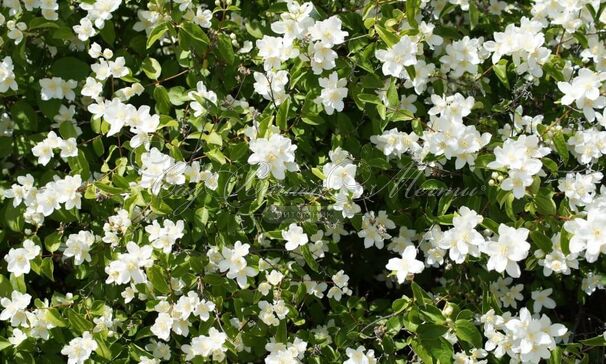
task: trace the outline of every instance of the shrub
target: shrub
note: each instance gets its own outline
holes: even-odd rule
[[[330,363],[539,363],[601,362],[605,345],[603,295],[606,243],[606,200],[601,196],[606,138],[606,62],[604,1],[594,0],[505,2],[497,0],[332,0],[309,2],[258,0],[153,0],[146,2],[111,0],[4,0],[0,9],[0,156],[2,163],[0,314],[0,359],[11,363],[107,362],[120,363],[201,362]]]

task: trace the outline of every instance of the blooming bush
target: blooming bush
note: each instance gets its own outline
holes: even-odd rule
[[[0,237],[0,360],[9,363],[140,363],[183,362],[348,363],[595,363],[603,361],[606,269],[606,192],[602,184],[606,147],[606,0],[534,0],[508,3],[497,0],[326,0],[311,2],[259,0],[153,0],[146,2],[111,0],[3,0],[0,10],[0,159],[2,163]]]

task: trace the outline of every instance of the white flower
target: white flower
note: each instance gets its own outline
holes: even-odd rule
[[[520,26],[519,27],[514,24],[508,24],[504,32],[495,32],[494,37],[495,41],[488,41],[483,44],[484,49],[493,53],[491,62],[496,63],[505,55],[511,55],[516,66],[515,69],[518,74],[528,73],[531,77],[541,77],[543,74],[542,66],[546,63],[552,51],[542,46],[545,41],[545,36],[542,31],[543,26],[540,21],[530,20],[526,17],[522,17]],[[492,0],[491,3],[496,3]]]
[[[211,11],[207,9],[203,9],[202,7],[198,7],[194,16],[192,12],[192,16],[191,20],[198,25],[203,28],[210,28],[212,24],[211,21],[213,17],[213,15]]]
[[[87,331],[83,333],[82,337],[78,337],[71,340],[68,345],[64,346],[61,351],[62,354],[68,356],[68,364],[83,364],[97,348],[98,346],[97,342],[93,339],[91,334]]]
[[[183,220],[178,220],[176,223],[170,220],[164,220],[162,228],[156,219],[152,224],[145,227],[145,231],[149,234],[149,240],[152,246],[157,249],[162,249],[164,253],[169,253],[172,251],[172,247],[178,239],[182,238],[184,234],[184,224]]]
[[[31,268],[30,261],[37,257],[40,254],[41,248],[30,239],[26,239],[23,243],[23,248],[11,248],[8,253],[4,258],[8,264],[6,269],[17,277],[24,275],[29,273]]]
[[[10,320],[11,326],[16,327],[20,326],[25,323],[26,323],[27,317],[25,309],[26,309],[30,302],[32,297],[26,293],[21,293],[18,291],[12,291],[10,299],[5,297],[0,300],[0,304],[5,308],[0,314],[0,321],[6,321]]]
[[[385,211],[379,211],[378,215],[377,217],[373,211],[369,211],[363,216],[362,225],[362,230],[358,232],[358,236],[364,239],[364,244],[365,248],[369,248],[375,245],[378,249],[382,249],[384,246],[384,240],[391,238],[391,235],[387,233],[387,229],[394,229],[395,225],[393,221],[388,218]]]
[[[138,284],[147,282],[147,277],[142,268],[150,267],[153,263],[152,254],[154,249],[149,245],[140,247],[132,241],[127,243],[127,253],[120,253],[117,260],[112,261],[105,269],[105,271],[108,275],[106,283],[126,284],[131,282]]]
[[[481,39],[472,39],[468,36],[467,36],[446,46],[446,54],[439,59],[445,72],[449,72],[452,77],[457,78],[461,77],[465,72],[475,75],[483,58],[480,52]]]
[[[11,57],[5,56],[0,65],[0,93],[6,92],[9,88],[14,91],[18,90],[18,86],[15,80],[14,67]]]
[[[272,31],[279,34],[283,34],[285,40],[302,39],[308,31],[308,28],[314,24],[314,20],[309,16],[313,9],[313,5],[310,1],[299,5],[296,1],[287,1],[288,12],[280,13],[281,20],[272,23],[271,26]]]
[[[586,68],[582,68],[574,79],[570,83],[566,82],[558,82],[557,86],[564,94],[561,100],[563,105],[569,105],[575,102],[577,108],[582,110],[587,120],[594,121],[596,117],[595,109],[603,109],[606,105],[606,97],[600,95],[600,87],[606,79],[606,72],[601,72],[597,73]]]
[[[416,259],[417,249],[413,246],[407,246],[402,253],[402,258],[391,258],[387,264],[386,269],[390,270],[395,273],[398,283],[404,283],[406,279],[409,274],[414,274],[422,272],[424,268],[424,263]]]
[[[57,77],[50,78],[45,78],[38,80],[41,87],[41,100],[59,99],[63,99],[64,96],[63,91],[63,82],[64,82],[61,78]]]
[[[283,180],[285,177],[285,171],[297,171],[298,167],[295,161],[295,151],[298,147],[292,144],[291,140],[278,134],[274,134],[269,138],[260,138],[250,141],[249,148],[253,152],[248,159],[249,164],[259,166],[256,174],[259,178],[263,179],[268,177],[270,173],[278,180]]]
[[[299,55],[298,49],[294,48],[293,45],[292,40],[264,35],[262,39],[256,41],[256,45],[259,50],[258,54],[264,61],[264,67],[265,71],[269,71],[279,68],[283,62],[296,57]]]
[[[367,352],[365,346],[359,346],[357,349],[349,348],[346,349],[346,354],[349,360],[344,361],[343,364],[373,364],[378,363],[374,355],[374,350],[370,349]]]
[[[224,333],[219,331],[213,327],[211,327],[207,336],[202,335],[192,338],[190,345],[182,345],[181,349],[186,355],[184,360],[190,361],[197,356],[208,357],[212,356],[214,360],[222,361],[225,355],[224,354],[227,349],[224,345],[227,339],[227,335]]]
[[[405,35],[394,45],[386,50],[375,50],[375,57],[384,64],[382,66],[382,71],[385,76],[392,76],[400,78],[403,78],[406,71],[405,67],[415,65],[417,62],[416,56],[418,48],[416,42],[411,39],[410,37]]]
[[[141,154],[142,169],[138,172],[142,175],[140,185],[144,188],[151,188],[152,194],[157,195],[162,188],[168,188],[169,185],[181,185],[185,183],[185,171],[188,165],[184,162],[176,162],[171,156],[164,154],[154,147],[148,152]]]
[[[523,260],[528,254],[531,245],[526,241],[530,230],[523,228],[513,228],[501,223],[498,230],[498,241],[489,241],[484,248],[483,252],[489,255],[489,259],[487,263],[487,269],[496,271],[500,273],[506,271],[510,276],[515,278],[520,277],[521,273],[520,268],[517,262]]]
[[[69,157],[77,157],[78,155],[78,151],[76,139],[72,137],[73,138],[65,139],[67,140],[62,140],[59,145],[60,153],[61,158],[65,159]]]
[[[279,105],[287,99],[286,86],[288,83],[288,72],[284,70],[276,71],[271,70],[266,73],[254,72],[253,76],[255,80],[254,87],[255,92],[259,94],[265,99],[273,102],[277,105]]]
[[[512,191],[515,198],[521,198],[525,196],[526,192],[526,187],[531,186],[533,182],[533,176],[524,171],[520,170],[512,170],[507,178],[501,182],[501,188],[506,191]]]
[[[276,270],[272,270],[266,277],[267,280],[271,285],[276,286],[281,282],[284,277],[284,275],[280,272]]]
[[[539,145],[539,138],[535,135],[528,136],[522,135],[516,140],[508,139],[503,143],[502,147],[496,147],[494,151],[496,159],[488,164],[488,168],[495,169],[509,169],[509,177],[501,182],[501,189],[508,191],[512,191],[515,198],[520,198],[524,197],[527,187],[533,184],[533,177],[541,172],[542,164],[540,158],[550,153],[550,149]]]
[[[558,187],[560,191],[564,192],[569,201],[572,206],[570,207],[583,206],[591,203],[596,195],[597,191],[596,184],[600,182],[603,176],[600,172],[583,174],[581,173],[572,174],[574,173],[567,173],[566,177],[559,180],[559,184]]]
[[[505,325],[506,329],[510,332],[513,343],[513,347],[517,348],[516,352],[519,353],[519,359],[524,362],[530,362],[537,363],[542,359],[548,359],[551,355],[551,351],[556,345],[554,337],[559,337],[565,334],[567,330],[562,324],[552,324],[549,318],[544,315],[539,319],[534,319],[526,308],[522,308],[519,314],[519,318],[514,318],[508,321]]]
[[[603,278],[600,274],[596,274],[592,272],[588,272],[586,276],[582,281],[581,287],[587,295],[592,295],[596,289],[604,289],[604,285],[602,284]]]
[[[539,258],[538,264],[543,267],[543,276],[549,277],[554,272],[560,274],[568,275],[571,273],[571,269],[578,269],[578,253],[570,253],[566,255],[562,250],[560,242],[561,234],[557,233],[551,238],[552,244],[552,251],[546,254],[541,250],[535,251],[535,256]]]
[[[82,194],[78,191],[82,185],[82,179],[80,175],[68,176],[61,180],[57,180],[54,187],[54,191],[58,194],[57,199],[58,203],[64,203],[65,209],[70,209],[75,208],[79,209],[81,206],[81,200]]]
[[[214,311],[216,307],[214,303],[206,300],[202,299],[196,306],[194,311],[193,312],[194,315],[199,317],[202,321],[207,321],[210,317],[210,313]]]
[[[208,90],[203,81],[198,81],[196,85],[196,91],[190,91],[188,94],[188,98],[193,101],[190,104],[190,105],[194,111],[194,116],[197,117],[206,114],[207,110],[203,106],[197,99],[200,98],[209,102],[215,105],[217,104],[217,96],[215,92]]]
[[[435,244],[440,248],[445,250],[449,249],[449,256],[455,263],[460,264],[464,262],[469,254],[474,257],[480,257],[480,247],[485,244],[485,238],[474,228],[483,221],[483,217],[465,206],[462,206],[453,219],[453,228],[441,234]]]
[[[566,221],[563,226],[567,231],[573,234],[570,239],[569,246],[570,252],[576,254],[585,252],[585,258],[587,262],[592,263],[596,261],[601,253],[606,253],[606,215],[603,208],[591,208],[587,210],[586,218],[575,218],[574,220]]]
[[[225,247],[221,250],[221,254],[219,257],[218,267],[221,272],[227,272],[226,276],[231,279],[235,279],[240,287],[243,288],[249,286],[247,281],[248,277],[253,277],[259,274],[257,270],[249,266],[245,258],[249,253],[250,244],[243,244],[238,240],[234,245],[232,249]]]
[[[9,31],[6,33],[8,37],[8,38],[13,39],[15,44],[20,44],[23,39],[23,33],[27,28],[26,24],[23,22],[17,22],[14,20],[9,20],[6,24],[7,27]]]
[[[345,42],[345,37],[348,36],[348,32],[341,30],[341,20],[336,16],[332,16],[324,21],[317,21],[309,30],[312,41],[318,41],[324,44],[329,47],[340,44]]]
[[[81,265],[84,261],[91,262],[90,250],[95,241],[95,237],[93,233],[89,231],[81,231],[77,234],[70,234],[66,242],[67,249],[64,252],[64,256],[69,257],[74,257],[74,265]]]
[[[14,330],[13,328],[12,336],[8,338],[8,341],[15,347],[19,346],[22,342],[26,340],[28,336],[21,330],[17,328],[15,328]]]
[[[318,75],[322,73],[324,70],[328,70],[332,69],[336,67],[336,61],[338,57],[338,53],[325,44],[320,42],[315,43],[310,43],[308,47],[308,54],[312,54],[310,58],[307,54],[303,54],[299,57],[304,60],[309,61],[313,72]]]
[[[325,110],[328,115],[332,115],[336,109],[336,111],[341,112],[344,108],[344,104],[343,99],[348,95],[347,80],[344,78],[339,79],[337,72],[332,72],[328,78],[319,78],[319,83],[322,88],[321,94],[316,100],[317,103],[321,103],[324,107]]]
[[[34,186],[34,178],[30,174],[25,175],[17,177],[17,184],[13,184],[10,189],[5,190],[4,195],[7,198],[13,198],[13,207],[17,207],[23,202],[27,203],[32,200],[37,191],[37,190]]]
[[[420,139],[414,132],[408,133],[399,131],[395,128],[383,132],[382,135],[371,136],[370,141],[387,156],[395,155],[398,159],[403,154],[407,152],[413,152],[421,149],[420,145],[416,142]]]
[[[109,71],[114,78],[120,78],[125,76],[128,75],[129,71],[127,67],[125,67],[125,58],[123,57],[118,57],[114,60],[108,62]]]
[[[336,301],[340,301],[343,295],[350,295],[354,292],[348,288],[349,275],[345,274],[343,270],[340,270],[331,277],[335,285],[328,290],[327,297],[332,298],[336,300]]]
[[[103,90],[103,84],[97,81],[92,77],[87,77],[85,84],[82,88],[80,93],[84,96],[86,96],[90,97],[94,99],[98,99],[101,94]]]
[[[533,310],[535,313],[539,313],[543,307],[548,309],[552,309],[556,307],[555,301],[549,297],[554,290],[550,287],[549,289],[534,291],[530,294],[533,301]]]
[[[87,18],[85,17],[80,19],[80,21],[79,25],[77,25],[73,26],[74,33],[76,33],[79,39],[84,42],[85,41],[92,37],[96,34],[96,31],[93,26],[92,22]]]
[[[309,240],[307,235],[300,226],[294,223],[291,223],[287,231],[282,231],[282,237],[287,241],[285,246],[286,250],[292,251],[296,249],[300,246],[306,245]]]
[[[154,323],[151,327],[151,332],[157,337],[163,340],[168,341],[170,336],[170,334],[173,324],[173,319],[170,314],[166,313],[159,313],[159,314]]]
[[[162,342],[159,342],[152,339],[150,343],[144,347],[149,352],[151,352],[154,357],[161,360],[170,360],[171,356],[171,351],[169,345]]]

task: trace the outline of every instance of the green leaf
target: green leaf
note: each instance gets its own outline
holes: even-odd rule
[[[45,315],[45,319],[50,323],[57,327],[65,327],[68,325],[67,324],[64,318],[60,315],[59,311],[55,308],[50,308],[46,310]]]
[[[418,9],[419,8],[419,4],[418,0],[406,0],[406,15],[408,22],[410,26],[416,29],[418,26],[416,19],[417,8]]]
[[[52,281],[54,281],[54,275],[53,277],[54,270],[54,266],[53,261],[51,257],[43,258],[40,267],[40,274],[45,277],[46,277]]]
[[[507,89],[510,89],[510,84],[507,75],[507,65],[508,61],[505,59],[501,59],[499,62],[493,65],[493,69],[497,77],[501,82]]]
[[[477,328],[471,321],[467,320],[457,320],[455,323],[455,333],[459,339],[470,344],[476,348],[482,348],[482,336]]]
[[[431,300],[429,296],[416,282],[411,282],[411,287],[413,292],[413,296],[417,305],[421,307],[425,307],[425,299]]]
[[[562,362],[562,349],[559,347],[555,347],[551,352],[550,361],[549,359],[549,364],[561,364]]]
[[[227,161],[224,154],[218,149],[213,149],[207,152],[206,151],[206,156],[215,161],[221,164],[223,164],[227,163]]]
[[[60,124],[59,131],[62,138],[67,139],[72,138],[76,138],[77,136],[77,132],[75,128],[73,123],[70,121],[65,121]]]
[[[71,329],[75,329],[78,334],[81,334],[86,331],[91,331],[94,325],[83,316],[74,310],[72,309],[68,309],[67,312],[68,321]]]
[[[563,134],[561,131],[557,131],[557,132],[553,134],[553,139],[552,139],[556,150],[558,154],[561,158],[564,163],[568,163],[567,162],[569,158],[569,154],[565,139],[564,138]]]
[[[148,278],[152,284],[154,289],[162,294],[166,294],[170,293],[170,288],[167,282],[166,278],[166,274],[160,266],[155,265],[147,269]]]
[[[97,333],[93,336],[98,345],[95,351],[99,356],[107,360],[111,360],[112,358],[112,353],[107,344],[106,340],[98,333]]]
[[[10,111],[11,115],[17,126],[19,130],[23,130],[36,131],[38,126],[38,118],[34,109],[30,106],[28,102],[21,100],[15,103],[11,106]]]
[[[38,29],[53,28],[59,28],[59,25],[55,22],[47,20],[41,17],[37,17],[30,20],[27,29],[31,31],[32,30]]]
[[[444,338],[441,337],[437,339],[425,340],[421,340],[422,345],[425,347],[432,357],[436,359],[438,363],[451,363],[453,354],[453,348],[451,344]]]
[[[425,190],[444,190],[448,189],[448,186],[443,182],[439,180],[433,179],[429,179],[425,181],[424,181],[419,188]]]
[[[310,268],[315,272],[319,272],[319,267],[317,262],[310,251],[308,245],[304,245],[301,247],[301,251],[303,255],[305,261]]]
[[[171,106],[170,101],[166,88],[158,84],[153,91],[154,100],[156,101],[156,109],[158,113],[164,114],[168,114],[170,110]]]
[[[12,346],[12,344],[5,338],[1,336],[0,337],[0,351],[2,351],[7,348]]]
[[[4,218],[4,222],[9,229],[16,232],[21,232],[24,227],[24,219],[23,214],[25,209],[21,206],[14,207],[12,203],[7,203],[5,209]]]
[[[211,133],[202,135],[202,139],[206,141],[207,143],[216,145],[221,146],[223,145],[223,141],[221,135],[213,131]]]
[[[166,22],[157,26],[153,29],[152,30],[148,36],[146,47],[148,49],[157,41],[164,36],[164,35],[168,30],[168,23]]]
[[[116,37],[114,23],[110,20],[106,20],[102,29],[100,29],[99,34],[104,41],[109,45],[113,45],[114,42]]]
[[[419,307],[419,312],[421,317],[430,323],[437,324],[442,324],[446,321],[440,309],[435,306],[429,304],[424,307]]]
[[[409,307],[410,301],[409,297],[404,296],[401,298],[397,299],[393,302],[391,306],[392,308],[393,314],[397,314],[403,311],[408,307]]]
[[[603,335],[599,335],[599,336],[584,340],[580,340],[580,343],[587,346],[606,346],[606,340]]]
[[[235,56],[230,37],[224,34],[220,34],[217,45],[219,54],[226,63],[230,65],[234,63]]]
[[[383,105],[383,101],[375,94],[365,93],[361,93],[357,95],[358,99],[364,103],[370,103],[378,105]]]
[[[17,277],[12,272],[10,275],[10,282],[13,289],[23,293],[27,292],[27,287],[25,283],[25,276],[23,275]]]
[[[546,215],[555,215],[557,211],[556,205],[552,197],[554,193],[544,188],[541,188],[534,198],[534,201],[537,207],[537,211],[541,214]]]
[[[210,42],[209,38],[206,34],[197,24],[190,22],[184,22],[179,30],[179,36],[180,44],[182,48],[187,50],[192,49],[198,54],[202,54],[207,49]]]
[[[570,239],[572,234],[565,229],[563,225],[560,231],[560,243],[562,251],[565,255],[571,254],[570,253],[569,245],[570,243]]]
[[[13,288],[9,279],[4,276],[4,275],[0,274],[0,297],[10,297],[13,290]]]
[[[72,79],[78,81],[84,80],[89,76],[90,72],[90,66],[85,62],[77,58],[73,57],[64,57],[55,61],[52,65],[49,71],[55,76],[60,77],[67,80]]]
[[[13,137],[4,136],[0,136],[0,158],[3,158],[11,155],[13,151]]]
[[[553,60],[557,58],[552,58],[550,61],[543,65],[543,69],[545,70],[546,74],[550,76],[557,81],[561,82],[566,80],[562,72],[553,61]]]
[[[276,117],[276,123],[278,127],[282,130],[287,130],[288,126],[287,124],[289,108],[290,108],[290,98],[288,98],[279,106],[278,111]]]
[[[443,335],[448,331],[448,327],[441,325],[426,323],[420,325],[417,329],[417,333],[419,337],[423,340],[424,339],[435,339],[439,338]]]
[[[162,69],[160,63],[154,58],[147,57],[143,62],[141,66],[142,71],[143,70],[147,77],[153,80],[157,80],[161,73]]]
[[[470,28],[473,30],[479,23],[480,14],[476,4],[475,0],[471,0],[469,3]]]
[[[288,339],[287,326],[287,322],[284,318],[283,320],[281,320],[279,325],[277,329],[275,337],[277,342],[282,343],[287,343]]]
[[[388,47],[391,47],[399,42],[399,37],[379,24],[376,24],[375,27],[376,31],[381,39],[385,42]]]
[[[550,239],[545,235],[541,232],[537,231],[530,231],[530,236],[532,240],[536,245],[541,250],[546,253],[550,252],[552,249],[552,245],[553,245]]]

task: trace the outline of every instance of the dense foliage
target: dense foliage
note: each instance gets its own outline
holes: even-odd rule
[[[348,363],[592,363],[603,362],[606,266],[606,194],[601,196],[606,138],[606,1],[597,0],[541,0],[504,2],[497,0],[319,0],[312,2],[260,0],[149,0],[3,0],[0,6],[0,159],[2,169],[0,213],[0,361],[8,363],[138,363],[183,362]]]

